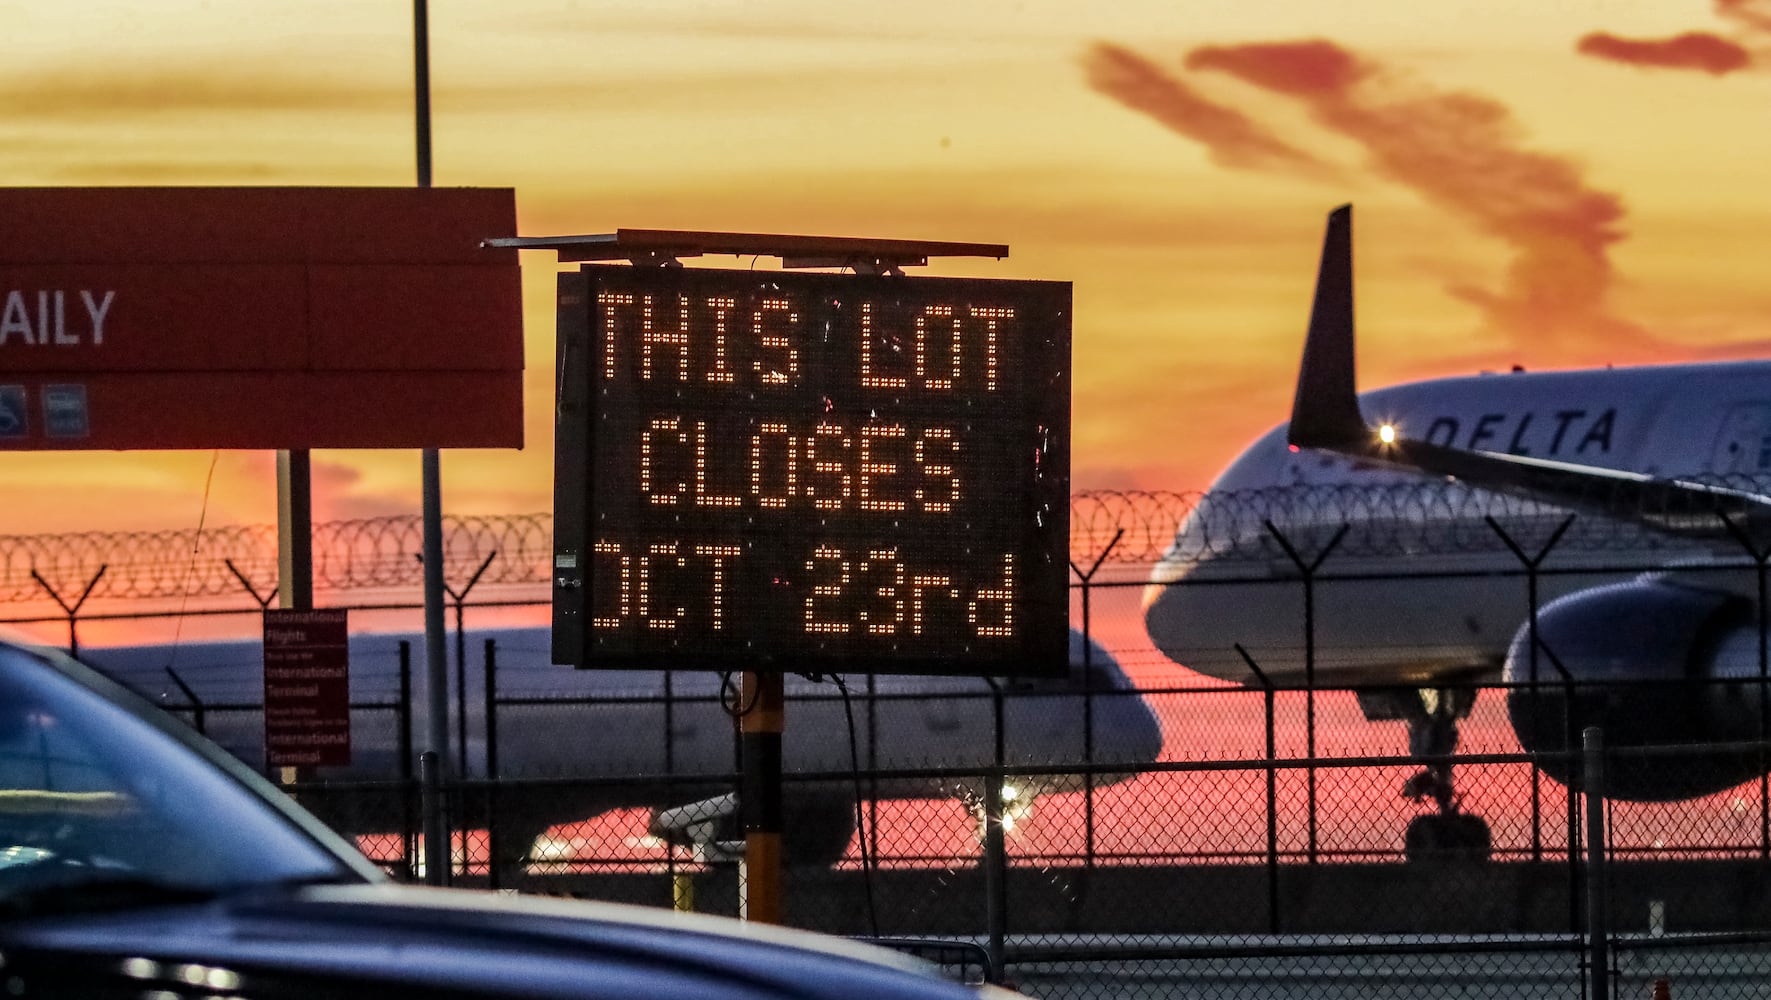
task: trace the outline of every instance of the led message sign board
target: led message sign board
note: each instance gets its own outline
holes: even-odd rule
[[[518,447],[522,442],[522,339],[519,272],[515,250],[483,248],[480,242],[515,231],[515,198],[511,189],[267,188],[0,188],[0,450],[241,448]]]
[[[1067,598],[1070,287],[1068,283],[592,265],[560,276],[555,507],[554,660],[581,666],[1051,676],[1067,670]]]

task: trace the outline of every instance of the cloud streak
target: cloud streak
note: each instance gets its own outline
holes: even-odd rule
[[[1754,62],[1751,53],[1742,45],[1710,32],[1692,31],[1662,39],[1631,39],[1600,32],[1588,34],[1578,41],[1576,51],[1599,59],[1643,68],[1693,70],[1720,76],[1748,68]]]
[[[1763,0],[1715,0],[1715,11],[1718,16],[1752,30],[1771,33],[1771,4]]]
[[[1165,72],[1152,61],[1128,49],[1108,43],[1097,43],[1085,54],[1084,65],[1090,87],[1151,118],[1167,128],[1206,147],[1213,161],[1223,166],[1245,169],[1272,169],[1324,176],[1334,172],[1326,162],[1284,141],[1240,111],[1208,100],[1187,84]]]
[[[1698,71],[1720,76],[1752,68],[1762,68],[1766,63],[1765,53],[1751,47],[1771,38],[1771,0],[1714,0],[1713,11],[1718,18],[1732,23],[1737,30],[1733,39],[1711,31],[1693,30],[1664,38],[1632,39],[1601,32],[1589,33],[1577,41],[1576,50],[1582,54],[1607,61],[1641,68]]]
[[[1614,362],[1654,356],[1656,344],[1643,330],[1613,314],[1606,299],[1616,277],[1609,250],[1624,237],[1622,199],[1589,183],[1579,163],[1527,147],[1520,125],[1505,105],[1479,94],[1433,88],[1328,40],[1313,40],[1197,47],[1187,54],[1183,65],[1188,72],[1221,74],[1302,105],[1315,126],[1360,145],[1372,171],[1415,192],[1427,202],[1507,245],[1513,254],[1498,288],[1456,282],[1447,292],[1480,308],[1494,327],[1519,347],[1540,347],[1550,338],[1560,347],[1592,347]],[[1096,89],[1196,140],[1199,127],[1188,104],[1162,104],[1160,113],[1097,85]],[[1275,143],[1307,153],[1300,140],[1263,131]],[[1151,85],[1141,92],[1147,96],[1163,92]]]
[[[1312,39],[1294,42],[1254,43],[1229,46],[1203,45],[1189,53],[1185,61],[1186,68],[1222,71],[1256,86],[1288,96],[1309,99],[1325,94],[1348,93],[1356,85],[1377,75],[1377,68],[1332,41]]]
[[[231,64],[200,67],[119,66],[94,70],[86,67],[34,73],[9,73],[0,79],[0,106],[10,120],[53,121],[175,116],[192,113],[290,111],[354,112],[404,110],[410,106],[410,83],[321,78],[301,79]]]

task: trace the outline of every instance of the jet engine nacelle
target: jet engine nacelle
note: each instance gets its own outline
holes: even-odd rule
[[[1646,575],[1630,582],[1576,592],[1546,605],[1538,615],[1538,649],[1534,667],[1529,622],[1514,637],[1505,666],[1509,716],[1525,750],[1544,754],[1543,769],[1555,779],[1579,789],[1578,756],[1584,727],[1600,726],[1607,749],[1757,741],[1764,731],[1759,666],[1759,630],[1752,603],[1737,594]],[[1623,754],[1607,758],[1603,792],[1607,798],[1634,801],[1673,801],[1715,793],[1765,773],[1760,753],[1719,751],[1676,756]]]

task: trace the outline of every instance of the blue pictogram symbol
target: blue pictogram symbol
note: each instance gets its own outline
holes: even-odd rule
[[[42,392],[42,397],[45,422],[45,432],[50,438],[85,438],[89,433],[86,387],[79,384],[44,385]]]
[[[17,438],[26,436],[28,432],[28,423],[26,410],[27,402],[27,394],[24,386],[16,385],[0,385],[0,438]]]

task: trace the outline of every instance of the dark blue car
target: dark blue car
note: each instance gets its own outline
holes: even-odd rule
[[[809,933],[649,909],[393,885],[352,847],[243,765],[149,704],[61,654],[0,642],[0,990],[9,996],[150,997],[843,997],[978,998],[978,990],[940,978],[932,967],[891,951]]]

